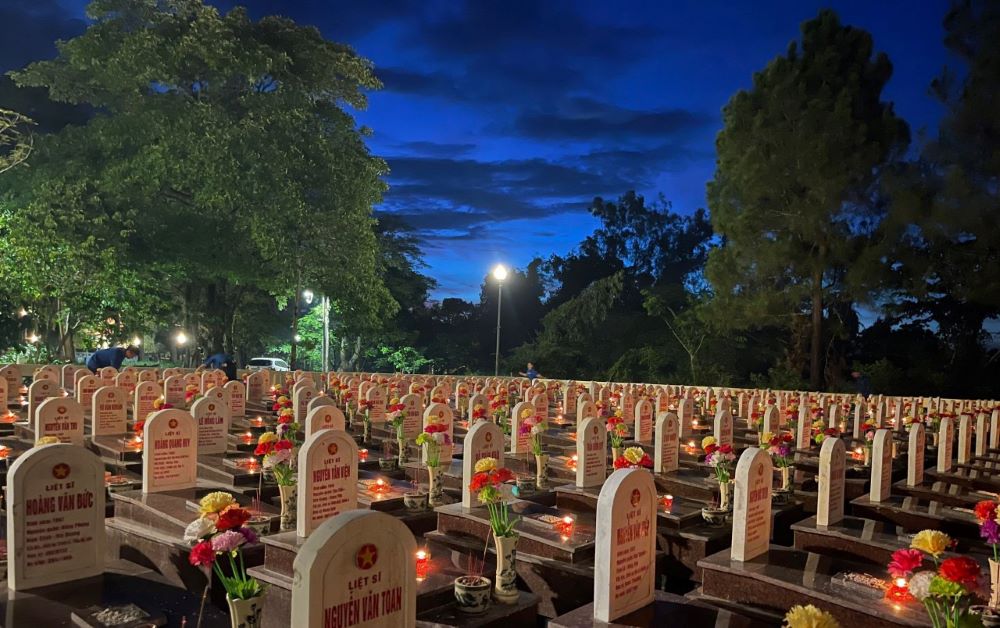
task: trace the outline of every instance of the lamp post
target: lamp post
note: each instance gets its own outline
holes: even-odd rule
[[[508,273],[507,269],[500,263],[493,269],[492,274],[497,281],[498,285],[497,325],[496,330],[495,376],[498,376],[499,370],[500,336],[501,324],[502,287],[503,282],[506,278]]]

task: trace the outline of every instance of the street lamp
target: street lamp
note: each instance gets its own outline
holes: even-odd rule
[[[186,335],[182,330],[175,335],[175,341],[178,346],[183,346],[187,343],[188,339]]]
[[[141,339],[137,336],[135,337],[134,337],[131,344],[137,347],[141,346]]]
[[[496,333],[495,371],[494,375],[498,377],[499,367],[500,337],[501,321],[502,289],[503,282],[506,278],[508,274],[506,267],[499,263],[492,271],[492,275],[496,279],[498,286],[497,324]]]
[[[314,299],[314,295],[313,291],[307,289],[303,291],[303,297],[306,303],[311,305]]]

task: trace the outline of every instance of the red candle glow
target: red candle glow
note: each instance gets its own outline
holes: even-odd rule
[[[247,432],[241,435],[241,439],[244,444],[252,444],[254,439],[252,432]]]
[[[368,458],[368,450],[364,448],[358,450],[358,457],[360,462],[366,462]]]
[[[668,494],[661,497],[661,502],[666,512],[671,512],[673,503],[673,496]]]
[[[416,552],[416,576],[418,580],[423,580],[428,574],[430,563],[430,555],[428,551],[421,549]]]

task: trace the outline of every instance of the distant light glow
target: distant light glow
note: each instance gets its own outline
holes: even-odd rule
[[[492,273],[493,277],[498,281],[504,281],[508,275],[508,270],[503,264],[499,264],[493,269]]]

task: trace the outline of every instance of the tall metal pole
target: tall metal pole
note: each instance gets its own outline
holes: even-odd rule
[[[498,295],[497,318],[496,341],[495,364],[495,371],[494,375],[498,377],[499,369],[500,334],[501,326],[501,317],[502,295],[502,281],[498,280]]]
[[[322,354],[322,371],[325,372],[329,370],[329,352],[330,348],[329,339],[329,323],[330,305],[328,296],[323,296],[321,302],[323,321]]]

